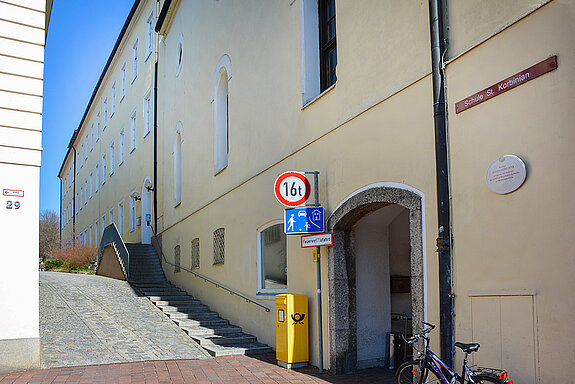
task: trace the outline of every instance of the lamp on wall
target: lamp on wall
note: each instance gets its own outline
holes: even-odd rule
[[[131,194],[131,198],[132,198],[136,201],[141,200],[141,196],[136,192],[134,192]]]
[[[150,180],[146,180],[145,184],[144,185],[145,189],[149,191],[153,191],[154,189],[152,183],[151,184]]]

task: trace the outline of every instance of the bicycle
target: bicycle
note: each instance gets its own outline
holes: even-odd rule
[[[400,365],[396,372],[396,380],[397,384],[432,384],[430,383],[453,384],[457,383],[466,384],[478,384],[482,383],[501,384],[513,384],[513,381],[507,379],[508,374],[506,371],[497,369],[480,367],[471,367],[468,363],[468,355],[478,350],[480,346],[478,343],[466,343],[456,342],[455,346],[461,349],[465,354],[461,376],[452,370],[434,353],[429,348],[430,339],[428,335],[436,326],[423,322],[426,327],[420,332],[407,340],[402,336],[403,340],[408,344],[412,345],[418,340],[423,339],[425,346],[424,351],[418,351],[419,356],[424,356],[419,359],[406,362]]]

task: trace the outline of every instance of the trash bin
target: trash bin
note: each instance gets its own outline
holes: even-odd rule
[[[287,368],[297,368],[307,366],[309,359],[308,324],[309,319],[308,312],[308,301],[306,295],[296,294],[282,294],[276,296],[275,300],[276,312],[276,358],[278,365]]]
[[[386,366],[390,369],[394,369],[401,364],[403,358],[403,354],[404,343],[401,337],[403,333],[399,332],[389,332],[385,334],[387,339],[386,358]]]

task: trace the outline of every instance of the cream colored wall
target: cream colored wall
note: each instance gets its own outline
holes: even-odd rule
[[[192,238],[200,237],[201,266],[198,272],[242,293],[273,309],[273,297],[257,296],[257,228],[272,220],[283,218],[283,207],[274,198],[272,188],[275,178],[285,170],[320,170],[320,198],[329,213],[353,191],[377,182],[401,183],[422,191],[427,201],[435,202],[435,176],[428,26],[427,5],[371,1],[361,8],[350,2],[338,2],[338,80],[335,87],[303,110],[301,104],[299,42],[299,4],[296,0],[290,7],[289,2],[196,3],[182,2],[160,51],[162,144],[163,248],[169,260],[174,260],[174,247],[180,244],[182,265],[189,268]],[[222,315],[271,346],[275,345],[274,316],[184,272],[174,274],[172,266],[165,266],[168,278],[192,293]],[[213,127],[212,84],[217,63],[224,53],[231,57],[232,73],[229,85],[230,147],[228,168],[213,176]],[[288,292],[308,294],[311,320],[310,339],[312,364],[318,365],[316,273],[310,250],[302,250],[297,236],[288,238]],[[178,120],[183,125],[183,189],[181,206],[173,207],[173,139]],[[226,228],[226,260],[224,265],[213,266],[212,232],[221,227]],[[324,365],[328,365],[327,269],[324,258],[322,262],[323,279]],[[434,255],[435,205],[431,203],[425,206],[426,231],[431,239],[426,244],[426,254]],[[180,33],[184,39],[184,58],[180,74],[175,76],[175,55]],[[436,288],[428,292],[428,318],[437,319]],[[437,268],[431,255],[428,259],[428,282],[431,287],[437,287]],[[420,21],[407,24],[398,21],[406,18]]]
[[[573,1],[553,1],[450,64],[446,68],[448,91],[454,238],[454,268],[456,303],[456,339],[479,341],[482,345],[475,362],[486,364],[500,364],[511,371],[511,378],[517,382],[559,383],[573,380],[565,367],[575,360],[573,339],[570,335],[575,306],[572,298],[574,265],[572,256],[573,242],[571,233],[575,223],[574,208],[571,192],[575,186],[572,169],[575,158],[572,145],[575,139],[572,127],[575,77],[573,44],[575,9]],[[461,113],[455,115],[455,103],[553,55],[559,57],[557,69]],[[498,195],[490,191],[486,184],[485,176],[488,165],[503,154],[515,154],[524,160],[527,166],[527,179],[520,189],[507,195]]]
[[[94,124],[94,132],[97,128],[97,114],[100,113],[100,138],[96,143],[96,133],[94,133],[94,149],[88,152],[88,157],[76,176],[76,192],[88,179],[88,190],[90,172],[94,172],[98,163],[100,187],[82,208],[76,218],[76,234],[78,235],[98,221],[100,235],[103,229],[101,223],[102,215],[106,215],[106,226],[110,224],[109,210],[114,209],[114,222],[119,225],[118,202],[124,200],[124,241],[129,242],[140,242],[140,226],[136,226],[134,231],[129,231],[129,219],[130,193],[134,190],[141,194],[145,177],[152,177],[153,169],[153,125],[150,133],[144,138],[143,124],[144,96],[151,87],[153,99],[154,52],[146,60],[145,39],[145,23],[151,11],[155,12],[156,1],[145,1],[139,6],[94,98],[74,145],[79,155],[82,143],[86,144],[86,133],[90,142],[91,125]],[[136,149],[130,153],[130,117],[136,109],[137,124]],[[132,47],[138,38],[138,76],[132,83]],[[125,132],[124,163],[119,166],[120,154],[119,132],[123,127]],[[123,101],[121,95],[121,68],[126,62],[126,94]],[[116,82],[116,98],[115,113],[111,116],[111,86]],[[114,142],[115,159],[114,172],[110,177],[110,145]],[[102,156],[106,154],[107,169],[106,182],[102,185]],[[104,131],[103,118],[104,112],[103,103],[106,97],[108,102],[108,121]],[[141,200],[136,203],[138,218],[141,214]]]

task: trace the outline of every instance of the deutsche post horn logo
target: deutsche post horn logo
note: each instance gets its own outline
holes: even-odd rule
[[[291,317],[294,322],[293,324],[295,325],[298,324],[304,324],[303,321],[305,317],[305,314],[297,313],[295,313],[291,315]]]

